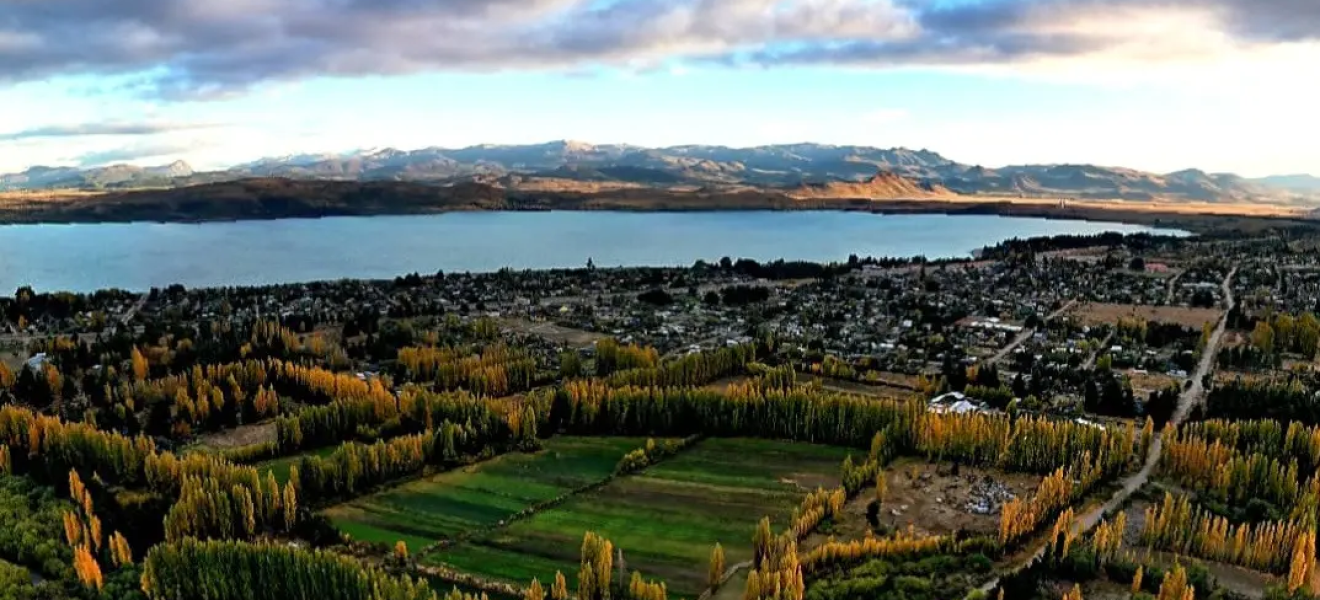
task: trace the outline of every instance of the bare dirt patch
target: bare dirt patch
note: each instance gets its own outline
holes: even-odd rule
[[[240,426],[232,429],[203,435],[199,437],[199,446],[216,450],[224,450],[244,446],[275,441],[276,430],[274,422],[267,422]]]
[[[1218,321],[1223,311],[1219,309],[1165,306],[1100,303],[1079,303],[1070,312],[1087,324],[1116,323],[1123,317],[1135,317],[1150,321],[1180,325],[1187,328],[1200,329],[1207,322],[1213,323]]]
[[[578,347],[585,347],[608,337],[602,334],[559,326],[550,322],[534,322],[524,319],[509,318],[501,320],[500,326],[507,331],[530,335],[534,335],[555,343]]]
[[[1167,374],[1146,372],[1140,372],[1137,370],[1128,370],[1123,373],[1130,379],[1134,392],[1143,397],[1154,391],[1161,391],[1171,386],[1177,386],[1181,384],[1180,380]]]
[[[925,463],[917,459],[899,459],[886,469],[888,491],[878,517],[883,527],[906,530],[910,526],[921,532],[931,534],[949,534],[956,530],[980,533],[998,532],[1000,505],[1010,497],[1025,497],[1033,493],[1042,479],[1038,476],[961,466],[955,476],[952,465]],[[843,512],[827,530],[809,537],[804,543],[805,549],[815,547],[830,537],[841,540],[863,538],[870,527],[866,517],[867,506],[874,497],[873,490],[866,490],[848,503]]]

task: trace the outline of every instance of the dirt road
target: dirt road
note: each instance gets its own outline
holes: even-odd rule
[[[1179,397],[1176,409],[1168,425],[1175,426],[1183,421],[1195,405],[1202,402],[1206,391],[1202,383],[1212,368],[1226,327],[1227,314],[1234,306],[1231,283],[1237,271],[1236,265],[1226,276],[1221,285],[1224,295],[1225,314],[1221,317],[1206,346],[1196,370],[1191,377],[1191,384]],[[1142,468],[1122,481],[1121,488],[1102,505],[1083,514],[1074,521],[1073,529],[1074,535],[1081,535],[1095,526],[1107,515],[1120,508],[1136,491],[1147,483],[1161,456],[1162,432],[1156,434],[1148,450]],[[1048,544],[1042,544],[1038,549],[1016,565],[1006,570],[1005,574],[1015,573],[1029,567],[1044,556]],[[988,594],[998,586],[1000,577],[996,577],[977,588]]]

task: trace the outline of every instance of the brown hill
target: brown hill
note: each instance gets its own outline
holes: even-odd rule
[[[99,194],[75,194],[45,198],[36,202],[8,196],[0,205],[0,220],[11,222],[55,221],[82,222],[118,221],[197,221],[288,218],[348,215],[403,214],[507,208],[505,192],[489,184],[466,182],[443,186],[404,182],[368,182],[256,178],[235,181],[212,183],[182,188],[142,190]]]
[[[886,171],[881,171],[869,179],[861,182],[835,181],[824,183],[810,183],[784,190],[785,194],[796,199],[863,199],[867,200],[888,199],[910,199],[954,196],[955,194],[942,186],[920,182]]]

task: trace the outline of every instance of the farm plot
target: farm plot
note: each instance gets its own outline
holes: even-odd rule
[[[402,539],[413,553],[439,540],[473,529],[494,524],[534,504],[555,498],[574,489],[602,480],[609,476],[624,454],[645,444],[645,438],[617,437],[581,437],[559,436],[547,441],[543,451],[533,454],[509,454],[475,465],[406,484],[330,508],[324,512],[336,527],[358,540],[389,544]]]
[[[671,594],[694,597],[704,588],[708,555],[715,542],[723,544],[729,565],[751,558],[751,538],[757,521],[769,514],[777,527],[783,527],[807,490],[838,485],[839,466],[846,455],[862,453],[842,448],[797,443],[742,439],[711,439],[638,475],[617,479],[605,487],[483,537],[425,557],[424,561],[444,564],[488,578],[526,585],[533,577],[552,582],[555,572],[562,571],[574,587],[582,536],[589,530],[608,538],[621,550],[628,569],[667,581]]]

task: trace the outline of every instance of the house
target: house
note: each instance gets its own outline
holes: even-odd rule
[[[31,370],[35,373],[42,373],[45,366],[49,361],[47,354],[43,352],[44,353],[38,353],[26,361],[25,367]]]
[[[928,410],[935,413],[946,413],[963,414],[973,412],[982,412],[986,410],[983,404],[959,392],[949,392],[933,398],[929,403]]]

